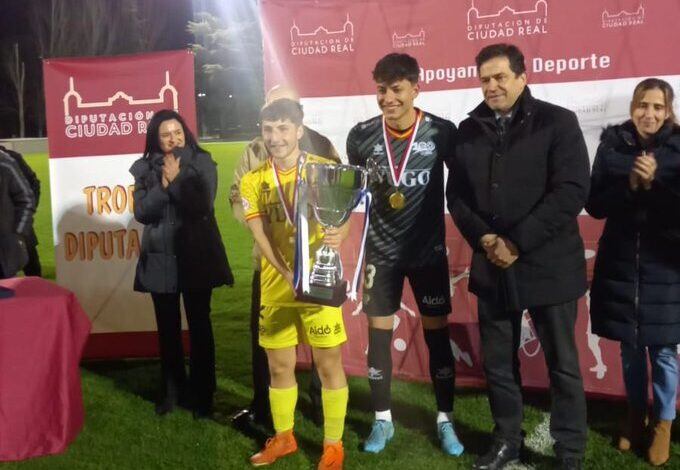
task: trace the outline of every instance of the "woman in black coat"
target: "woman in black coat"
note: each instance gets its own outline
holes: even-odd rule
[[[135,179],[134,204],[135,219],[145,225],[134,287],[137,291],[151,293],[157,322],[162,370],[163,397],[156,407],[156,412],[161,415],[171,412],[181,399],[192,407],[196,418],[211,416],[215,387],[215,348],[210,316],[211,289],[223,285],[233,285],[233,279],[214,214],[214,202],[217,186],[216,164],[208,153],[200,147],[180,115],[172,110],[163,110],[154,114],[149,123],[144,155],[129,168]],[[180,294],[183,299],[190,337],[190,387],[186,387],[186,376],[181,336]]]
[[[648,460],[655,465],[663,464],[669,459],[670,431],[675,414],[678,368],[676,347],[680,340],[680,131],[673,112],[673,91],[669,84],[660,79],[646,79],[636,86],[630,108],[631,120],[604,130],[593,166],[591,192],[586,208],[594,218],[607,219],[599,245],[591,291],[591,313],[593,332],[601,336],[621,342],[623,373],[629,407],[627,428],[617,444],[621,450],[644,445],[647,416],[647,355],[651,362],[654,405],[652,419],[652,439],[647,451]]]

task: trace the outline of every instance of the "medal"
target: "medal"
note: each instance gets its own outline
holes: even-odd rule
[[[382,123],[383,127],[383,135],[389,168],[392,181],[395,191],[389,197],[389,203],[392,208],[396,210],[400,210],[405,206],[406,198],[398,189],[411,154],[412,148],[415,141],[418,130],[422,118],[422,114],[418,109],[413,131],[409,138],[403,155],[398,165],[396,164],[390,140],[389,140],[386,121],[383,115]]]
[[[389,197],[389,203],[392,208],[396,210],[402,209],[405,205],[406,199],[405,195],[398,190],[394,191]]]
[[[306,154],[301,152],[296,165],[296,172],[293,199],[291,205],[289,206],[281,183],[279,178],[278,171],[274,162],[273,158],[270,157],[270,161],[273,178],[281,204],[283,208],[286,217],[286,221],[290,226],[295,227],[298,198],[298,191],[301,181],[302,168],[303,168],[306,161]]]

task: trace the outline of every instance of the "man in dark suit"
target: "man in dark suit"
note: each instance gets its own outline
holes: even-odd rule
[[[475,59],[485,100],[460,124],[455,155],[447,188],[448,208],[458,228],[473,250],[470,289],[478,298],[479,329],[491,410],[495,424],[493,446],[473,466],[477,469],[499,469],[519,458],[523,444],[521,379],[517,354],[523,310],[528,309],[544,352],[549,372],[551,397],[551,433],[556,442],[554,448],[562,469],[581,468],[586,442],[586,405],[574,335],[578,299],[586,290],[586,272],[583,242],[576,219],[585,204],[589,187],[589,164],[586,146],[575,114],[567,109],[533,98],[528,88],[523,54],[516,46],[505,44],[496,44],[483,48]]]

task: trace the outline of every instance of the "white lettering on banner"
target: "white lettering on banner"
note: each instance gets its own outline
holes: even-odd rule
[[[612,28],[632,26],[640,25],[644,23],[645,15],[645,8],[641,3],[635,12],[629,12],[625,10],[622,10],[615,14],[611,14],[605,9],[602,14],[602,28]]]
[[[606,69],[611,66],[611,57],[607,55],[598,55],[593,52],[590,56],[580,57],[549,59],[539,57],[535,57],[532,61],[533,73],[554,73],[558,75],[568,71],[578,71],[591,70]]]
[[[77,114],[72,114],[72,106],[78,110],[105,108],[111,108],[117,100],[127,101],[127,105],[167,104],[177,111],[178,107],[178,91],[170,82],[170,73],[165,71],[165,83],[160,89],[157,98],[136,99],[123,91],[118,91],[104,100],[97,102],[84,102],[80,93],[76,90],[74,78],[69,77],[69,89],[63,98],[64,108],[64,132],[67,138],[74,139],[131,135],[135,129],[138,134],[146,134],[146,122],[153,116],[154,111],[147,109],[123,112],[92,112]],[[166,103],[166,93],[170,94],[171,100]]]
[[[470,41],[493,39],[503,39],[518,36],[529,36],[547,34],[548,12],[547,0],[537,0],[531,10],[516,10],[507,4],[494,13],[481,14],[475,3],[475,0],[470,0],[471,5],[467,13],[467,30],[466,37]]]
[[[402,36],[399,35],[395,32],[393,32],[392,39],[392,44],[395,49],[401,48],[414,47],[418,47],[425,46],[425,31],[421,28],[419,34],[415,35],[408,33]]]
[[[295,21],[290,29],[290,46],[291,55],[298,56],[327,55],[325,54],[341,54],[354,52],[354,26],[347,13],[346,20],[341,30],[330,30],[323,26],[319,26],[311,32],[302,33],[297,25]]]
[[[477,77],[477,70],[475,65],[466,66],[454,67],[456,66],[434,69],[425,69],[421,67],[419,77],[420,81],[428,84],[434,81],[445,81],[449,83],[455,82],[456,80],[473,78]]]

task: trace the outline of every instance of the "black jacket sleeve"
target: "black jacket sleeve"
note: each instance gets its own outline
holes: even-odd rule
[[[549,167],[548,186],[544,197],[527,216],[512,228],[508,235],[521,252],[529,252],[539,247],[549,240],[580,213],[586,202],[590,185],[589,162],[586,144],[575,114],[571,112],[562,111],[558,117],[554,130],[552,146],[549,151]]]
[[[202,217],[213,212],[213,207],[217,189],[217,175],[216,164],[208,153],[198,153],[191,162],[180,166],[180,172],[173,182],[169,184],[167,190],[172,200],[180,207],[184,218]]]
[[[493,231],[489,226],[473,209],[473,191],[467,175],[465,164],[461,153],[455,153],[455,146],[453,146],[453,154],[449,156],[447,160],[449,171],[446,190],[447,206],[450,213],[456,226],[473,250],[479,248],[479,242],[482,236],[489,233],[493,233]]]
[[[135,180],[135,187],[133,195],[134,205],[134,216],[137,221],[145,225],[159,222],[162,218],[164,214],[165,207],[169,201],[169,197],[166,191],[163,189],[162,184],[154,179],[154,174],[148,161],[139,158],[130,168],[130,172],[133,176]]]
[[[30,235],[33,222],[33,216],[35,212],[36,206],[35,198],[28,182],[21,171],[19,165],[10,157],[4,154],[0,158],[0,164],[7,170],[6,173],[9,177],[8,185],[10,198],[14,207],[14,220],[15,224],[14,228],[15,232],[25,237]]]
[[[634,209],[636,196],[630,189],[627,175],[614,175],[608,170],[606,155],[611,149],[606,143],[601,143],[597,151],[592,170],[590,193],[585,207],[587,212],[593,217],[597,219],[603,219],[612,216],[619,216],[627,213],[631,214]]]

